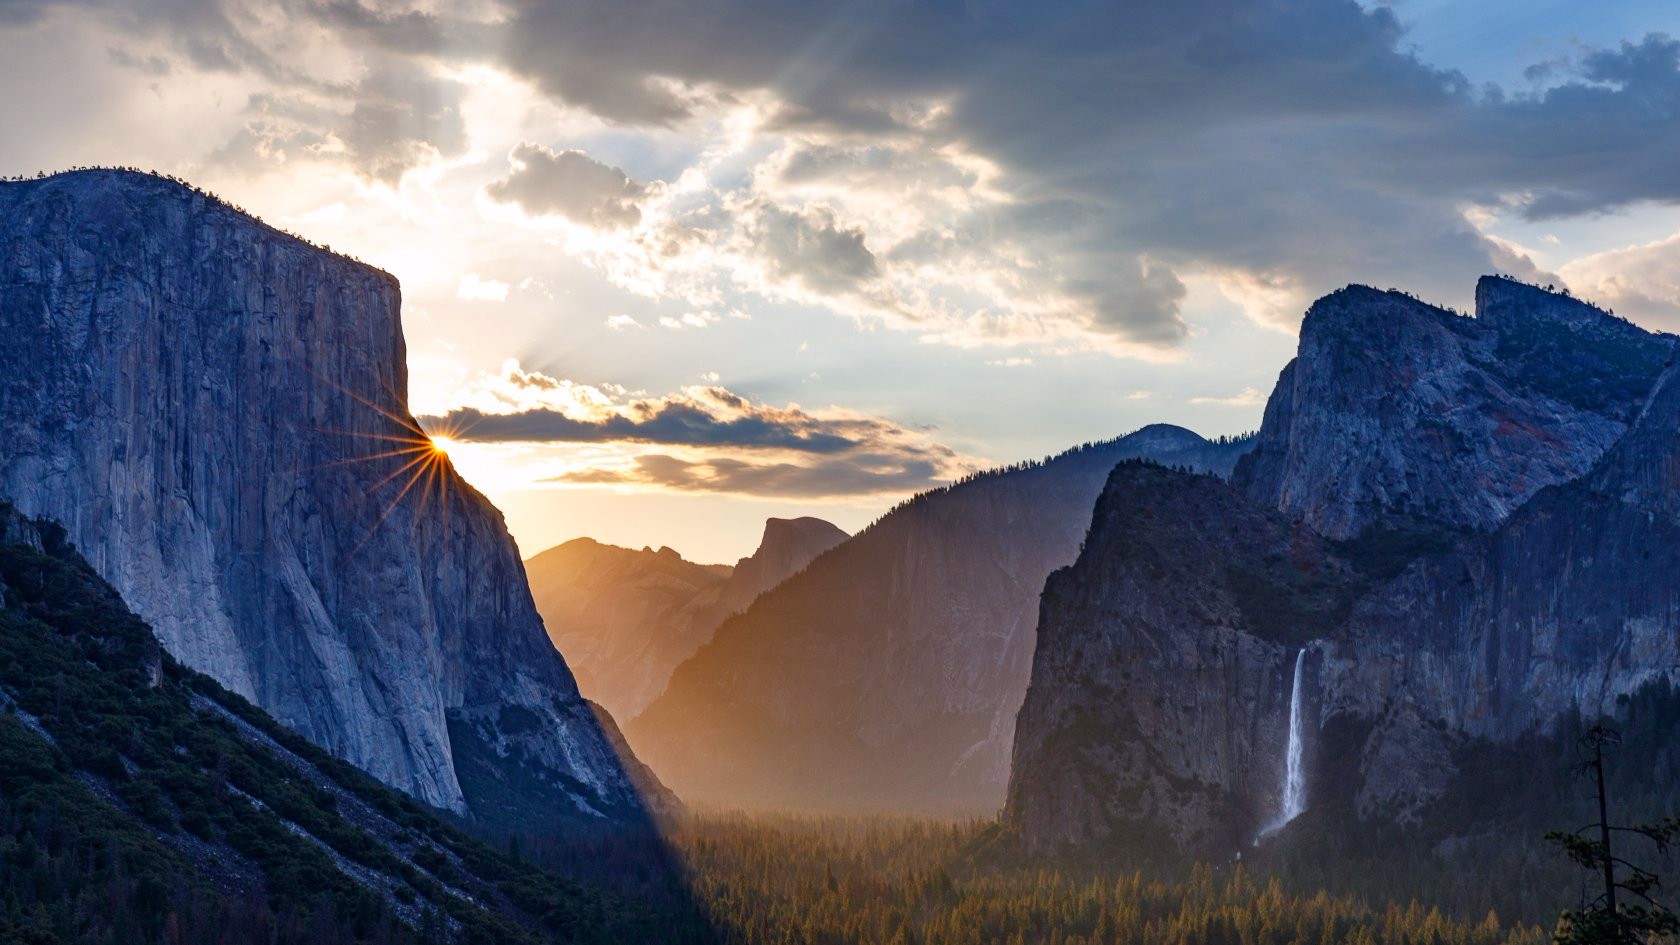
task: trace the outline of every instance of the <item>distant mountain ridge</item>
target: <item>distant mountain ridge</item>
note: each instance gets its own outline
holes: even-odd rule
[[[1574,824],[1569,792],[1552,792],[1575,759],[1569,733],[1608,717],[1647,749],[1623,781],[1623,803],[1643,816],[1673,811],[1680,700],[1680,375],[1674,337],[1646,332],[1569,297],[1492,276],[1478,285],[1478,318],[1460,318],[1398,294],[1353,287],[1318,302],[1302,328],[1301,354],[1281,376],[1257,442],[1230,485],[1157,467],[1117,468],[1098,503],[1090,539],[1076,564],[1053,575],[1043,593],[1038,651],[1017,734],[1005,821],[1032,849],[1224,856],[1247,850],[1280,815],[1293,713],[1300,711],[1307,805],[1300,824],[1259,845],[1336,872],[1422,847],[1420,873],[1452,862],[1517,862],[1547,828]]]
[[[324,748],[428,803],[463,813],[503,807],[513,784],[543,817],[641,819],[645,805],[541,627],[517,553],[497,510],[433,453],[406,408],[407,377],[398,285],[389,275],[308,245],[167,179],[120,171],[85,171],[0,187],[0,387],[0,493],[26,513],[63,522],[71,540],[155,630],[171,654],[258,704]]]
[[[1092,506],[1111,467],[1138,455],[1227,475],[1250,440],[1209,441],[1182,428],[1156,424],[1116,440],[1087,445],[1041,462],[986,472],[907,501],[754,601],[745,612],[724,622],[711,641],[677,669],[663,695],[624,728],[639,755],[686,801],[801,810],[883,810],[951,813],[995,810],[1003,798],[1015,714],[1024,693],[1035,631],[1038,590],[1049,571],[1074,559],[1089,522]]]
[[[760,593],[806,566],[813,559],[848,536],[842,530],[817,518],[769,519],[756,553],[731,566],[690,564],[671,548],[630,550],[582,537],[529,558],[526,567],[537,607],[549,629],[550,637],[576,673],[581,690],[620,720],[632,719],[663,691],[674,668],[710,640],[720,622],[749,605]]]

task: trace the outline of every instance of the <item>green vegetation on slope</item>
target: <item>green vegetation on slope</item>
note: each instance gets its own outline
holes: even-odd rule
[[[56,525],[24,522],[0,503],[0,843],[0,942],[397,942],[656,941],[669,919],[602,890],[567,881],[500,854],[445,823],[435,813],[331,757],[214,682],[171,661],[148,629],[66,544]]]

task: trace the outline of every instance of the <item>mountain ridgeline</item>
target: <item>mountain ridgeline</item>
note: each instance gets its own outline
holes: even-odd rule
[[[825,551],[848,538],[845,532],[821,519],[806,517],[794,519],[769,518],[757,550],[732,567],[689,563],[671,548],[633,550],[604,544],[583,537],[536,555],[525,563],[535,601],[556,647],[565,654],[583,694],[601,703],[616,719],[631,720],[663,691],[674,669],[709,640],[722,620],[745,609],[761,593],[799,571]]]
[[[1122,464],[1108,479],[1079,560],[1050,577],[1041,602],[1039,643],[1017,732],[1005,820],[1031,849],[1226,856],[1248,849],[1351,874],[1396,876],[1411,849],[1438,875],[1449,861],[1524,870],[1537,888],[1532,839],[1548,826],[1575,824],[1580,790],[1555,777],[1574,761],[1568,733],[1607,717],[1652,750],[1617,790],[1627,807],[1668,815],[1680,801],[1674,738],[1680,714],[1680,408],[1680,374],[1673,337],[1649,333],[1569,297],[1492,276],[1478,286],[1476,319],[1432,308],[1402,294],[1350,287],[1317,303],[1303,325],[1299,356],[1283,371],[1252,453],[1240,462],[1232,483],[1155,467]],[[1303,720],[1306,813],[1274,835],[1282,811],[1292,702]]]
[[[428,804],[484,819],[639,820],[647,812],[630,776],[543,630],[517,551],[497,511],[434,452],[406,409],[407,378],[397,283],[391,276],[278,232],[200,193],[161,178],[123,171],[83,171],[0,185],[0,417],[8,433],[0,447],[0,494],[26,514],[61,522],[71,542],[154,630],[170,655],[257,704],[312,741]]]
[[[1181,428],[1159,425],[1031,464],[993,472],[917,496],[762,595],[743,613],[723,622],[710,642],[676,669],[665,692],[624,728],[632,747],[678,795],[689,801],[796,810],[991,813],[1003,802],[1016,713],[1024,696],[1035,636],[1038,596],[1047,574],[1073,560],[1108,472],[1121,460],[1147,456],[1163,463],[1227,475],[1250,440],[1209,441]]]

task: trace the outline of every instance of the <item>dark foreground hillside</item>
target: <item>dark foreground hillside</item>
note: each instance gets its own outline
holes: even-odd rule
[[[473,840],[422,806],[309,744],[207,677],[186,669],[165,654],[148,628],[67,544],[56,525],[24,519],[0,502],[0,943],[204,943],[615,942],[704,940],[698,923],[684,921],[675,906],[653,909],[603,889],[563,880]]]

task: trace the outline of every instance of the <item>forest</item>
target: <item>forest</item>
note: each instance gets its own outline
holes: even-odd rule
[[[1153,878],[1136,871],[1063,871],[1045,865],[988,866],[984,848],[996,828],[986,822],[948,823],[885,819],[815,819],[719,815],[698,818],[674,831],[673,840],[687,868],[694,893],[723,943],[730,945],[785,945],[1046,943],[1050,945],[1282,945],[1289,942],[1376,945],[1540,945],[1551,938],[1548,928],[1502,922],[1492,911],[1474,921],[1454,918],[1431,906],[1287,890],[1276,878],[1259,882],[1239,864],[1222,867],[1199,864],[1178,880]]]

